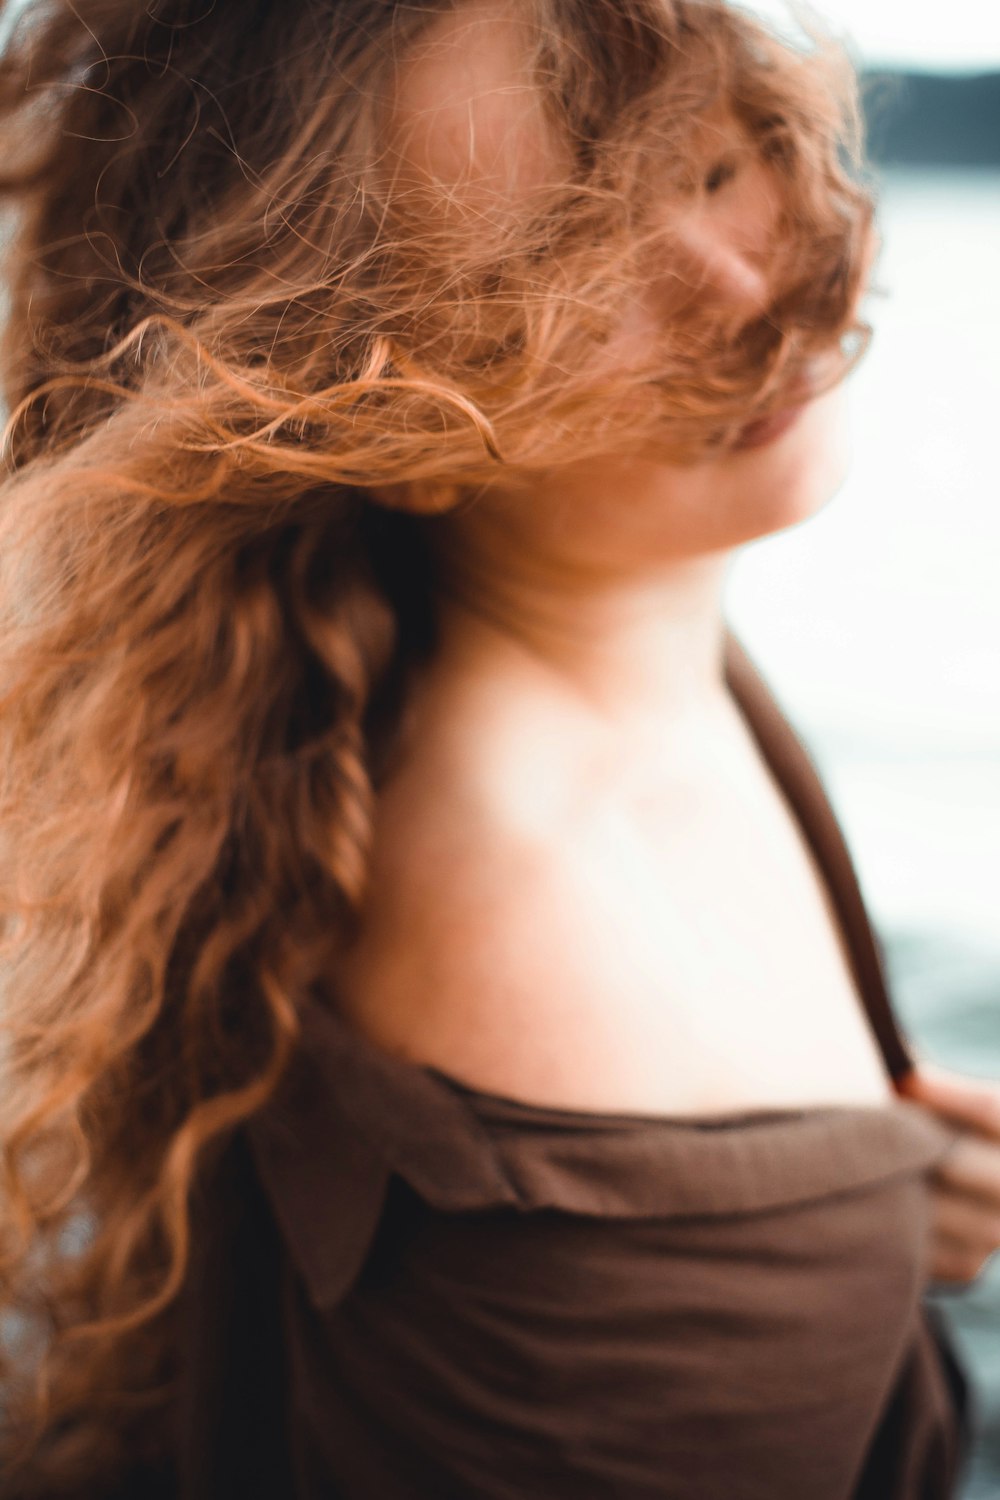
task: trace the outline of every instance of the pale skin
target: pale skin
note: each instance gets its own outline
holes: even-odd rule
[[[807,519],[839,488],[845,463],[839,392],[807,404],[794,424],[774,441],[685,468],[638,455],[564,467],[517,485],[491,484],[470,507],[430,523],[444,578],[438,606],[441,649],[416,695],[410,757],[383,792],[377,812],[371,900],[360,939],[337,977],[346,1010],[373,1039],[417,1063],[432,1065],[481,1089],[563,1108],[677,1115],[784,1106],[887,1104],[894,1091],[868,1027],[824,884],[723,679],[724,582],[733,554],[745,542]],[[523,70],[517,24],[504,0],[476,0],[438,19],[398,74],[392,145],[399,174],[450,213],[508,201],[558,164],[537,145],[538,101]],[[1000,1084],[963,1078],[921,1060],[899,1091],[960,1128],[959,1140],[933,1176],[932,1277],[944,1283],[968,1284],[1000,1244]],[[686,229],[714,291],[744,320],[768,299],[766,246],[778,195],[764,165],[749,162],[693,215]],[[618,354],[649,335],[657,316],[655,277],[619,330]]]

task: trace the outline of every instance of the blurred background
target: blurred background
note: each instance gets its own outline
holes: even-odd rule
[[[880,192],[883,252],[868,312],[876,332],[870,354],[851,382],[854,437],[853,473],[830,507],[810,522],[745,549],[732,574],[728,615],[820,763],[847,834],[887,956],[899,1013],[916,1049],[943,1065],[1000,1080],[1000,486],[997,457],[1000,409],[1000,5],[993,0],[949,0],[948,6],[914,6],[910,0],[818,0],[814,8],[846,43],[863,74],[869,144]],[[931,1293],[946,1315],[974,1382],[978,1414],[976,1443],[961,1500],[1000,1498],[1000,1263],[994,1263],[974,1288]],[[744,6],[786,26],[790,10],[784,0],[748,0]]]

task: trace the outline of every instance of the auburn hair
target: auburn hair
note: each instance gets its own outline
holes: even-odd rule
[[[300,998],[323,983],[363,909],[376,795],[402,745],[409,676],[434,650],[427,538],[436,518],[491,479],[646,443],[685,463],[719,450],[747,420],[767,413],[820,354],[829,384],[841,379],[867,340],[857,310],[871,258],[872,210],[861,159],[854,79],[845,57],[817,34],[794,46],[722,0],[505,0],[524,26],[525,64],[566,164],[558,178],[489,214],[420,214],[386,157],[386,118],[399,61],[437,15],[475,0],[149,0],[0,0],[6,431],[0,507],[0,1465],[21,1496],[108,1492],[117,1474],[165,1444],[177,1363],[174,1310],[190,1255],[190,1185],[209,1152],[274,1095],[298,1041]],[[685,211],[720,184],[720,111],[738,126],[726,151],[761,153],[782,186],[772,301],[737,331],[717,319],[673,234]],[[630,369],[611,368],[602,351],[655,246],[671,279],[663,337]]]

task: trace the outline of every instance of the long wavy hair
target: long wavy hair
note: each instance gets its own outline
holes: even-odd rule
[[[818,354],[832,385],[860,354],[868,332],[857,316],[873,238],[851,69],[837,48],[812,35],[795,48],[721,0],[508,0],[524,40],[522,67],[565,168],[525,193],[462,213],[461,189],[448,189],[448,212],[420,212],[435,184],[406,182],[387,149],[395,68],[448,0],[149,0],[0,0],[6,431],[0,520],[0,1470],[37,1495],[101,1493],[127,1465],[164,1442],[175,1372],[175,1307],[190,1256],[190,1185],[211,1149],[271,1099],[297,1046],[301,997],[322,984],[363,909],[377,789],[405,747],[407,683],[434,651],[430,533],[438,517],[491,481],[595,453],[650,445],[684,463],[720,451],[746,421],[776,409]],[[720,186],[740,150],[762,154],[782,188],[771,303],[736,331],[717,317],[680,240],[683,216]],[[665,269],[664,336],[628,369],[608,364],[606,341],[648,271],[651,246]],[[719,109],[741,129],[723,143]]]

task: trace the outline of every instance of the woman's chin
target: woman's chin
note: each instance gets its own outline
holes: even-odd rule
[[[850,468],[850,444],[843,391],[839,387],[796,410],[746,430],[743,441],[730,452],[725,462],[740,498],[745,518],[759,522],[754,534],[760,535],[802,522],[822,510],[840,489]]]

